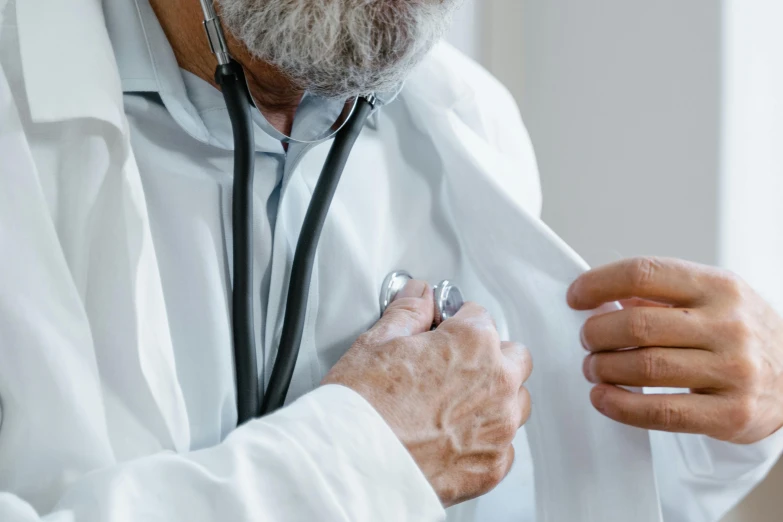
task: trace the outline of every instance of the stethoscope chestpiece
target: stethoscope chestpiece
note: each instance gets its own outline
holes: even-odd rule
[[[459,288],[452,282],[448,280],[444,280],[433,287],[434,299],[434,317],[433,328],[439,326],[442,322],[447,320],[454,316],[464,304],[463,296]],[[386,276],[382,285],[380,295],[380,311],[382,315],[397,295],[413,277],[408,271],[394,271]]]
[[[449,280],[443,280],[434,287],[435,313],[435,326],[453,317],[460,310],[464,303],[462,294],[459,288]]]
[[[404,288],[408,281],[412,280],[413,276],[406,271],[394,271],[387,275],[383,282],[380,294],[380,305],[381,315],[382,315],[400,291]]]

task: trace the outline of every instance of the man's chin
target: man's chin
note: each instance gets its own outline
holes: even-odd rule
[[[406,66],[397,68],[393,70],[387,69],[385,73],[380,74],[376,71],[364,74],[359,73],[355,70],[340,75],[328,74],[317,74],[311,75],[307,78],[299,80],[299,84],[310,93],[329,99],[347,100],[358,97],[373,94],[393,94],[398,92],[413,68],[413,64],[406,64]]]

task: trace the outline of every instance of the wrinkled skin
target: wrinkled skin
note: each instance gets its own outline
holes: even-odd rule
[[[588,310],[616,300],[624,300],[625,309],[595,316],[586,321],[582,334],[584,347],[592,353],[585,359],[584,372],[588,380],[596,384],[591,393],[592,404],[603,414],[621,423],[654,430],[702,434],[721,440],[742,444],[756,443],[779,430],[783,424],[783,320],[750,286],[733,274],[715,268],[673,259],[639,258],[623,261],[590,271],[575,281],[569,291],[568,302],[575,309]],[[617,385],[690,389],[691,393],[668,395],[643,395],[623,390]]]
[[[529,352],[518,344],[501,342],[493,320],[484,308],[467,302],[460,312],[433,331],[429,331],[433,320],[433,291],[422,281],[412,281],[390,306],[380,321],[370,330],[362,335],[325,378],[322,384],[341,384],[358,392],[379,412],[409,451],[445,506],[449,506],[481,495],[491,490],[507,475],[515,458],[511,440],[530,414],[530,397],[523,385],[532,368]]]

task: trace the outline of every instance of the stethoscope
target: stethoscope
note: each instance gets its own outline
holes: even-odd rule
[[[293,375],[303,334],[309,290],[316,251],[325,220],[345,166],[354,144],[376,104],[374,95],[358,98],[341,126],[311,143],[334,137],[334,141],[315,187],[296,246],[291,272],[281,338],[269,382],[263,394],[258,373],[254,331],[253,300],[253,181],[255,153],[253,124],[251,111],[255,106],[241,65],[231,58],[220,23],[211,0],[200,0],[204,15],[204,25],[210,46],[217,59],[215,81],[221,88],[231,122],[234,143],[233,192],[233,272],[232,317],[233,345],[237,400],[238,425],[283,407]],[[458,288],[447,280],[434,286],[435,318],[434,326],[454,315],[462,304],[462,296]],[[381,314],[411,277],[407,272],[398,271],[388,275],[382,286],[380,302]],[[284,142],[304,142],[284,135],[271,128],[270,133]]]

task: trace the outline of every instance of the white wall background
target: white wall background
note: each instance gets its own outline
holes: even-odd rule
[[[724,0],[724,86],[722,159],[721,228],[719,257],[723,264],[742,274],[783,312],[783,187],[783,30],[783,3],[779,0]]]
[[[523,74],[509,85],[516,94],[537,151],[545,196],[544,219],[591,263],[597,264],[636,254],[676,255],[704,262],[717,262],[717,213],[720,82],[720,4],[714,0],[635,0],[566,0],[548,1],[526,0],[520,2],[492,2],[497,17],[517,30],[503,32],[498,46],[510,55],[492,64],[492,69],[516,68]],[[504,6],[511,3],[522,6],[516,21],[504,16]]]
[[[455,15],[452,27],[448,37],[449,41],[463,52],[475,59],[480,59],[483,29],[481,22],[483,18],[483,10],[476,0],[464,0],[463,6]]]
[[[544,220],[594,265],[638,254],[670,255],[731,268],[744,276],[783,312],[783,78],[783,2],[775,0],[488,0],[468,3],[457,18],[450,40],[480,61],[501,79],[518,99],[538,155],[544,193]],[[725,520],[729,522],[778,522],[783,519],[783,465]]]

